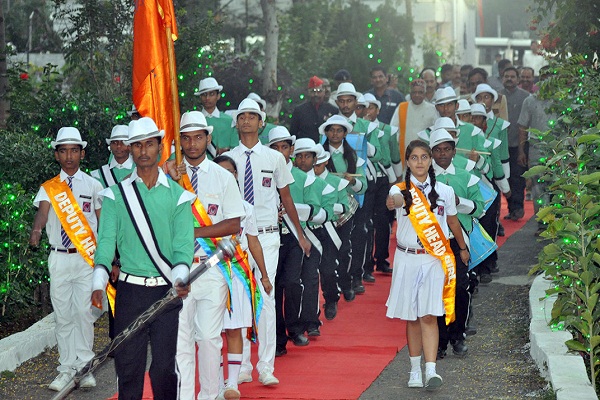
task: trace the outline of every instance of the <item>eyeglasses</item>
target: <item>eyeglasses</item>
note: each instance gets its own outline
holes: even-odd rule
[[[308,90],[310,91],[308,92],[314,93],[318,93],[322,91],[323,91],[323,89],[317,88],[312,88]]]

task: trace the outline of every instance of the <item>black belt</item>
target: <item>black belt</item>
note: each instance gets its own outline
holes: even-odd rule
[[[70,248],[66,249],[54,247],[51,247],[52,252],[53,251],[70,254],[73,254],[78,252],[76,248]]]
[[[415,254],[416,255],[421,254],[425,254],[427,253],[425,249],[418,249],[408,248],[403,246],[399,244],[397,244],[397,248],[401,251],[411,254]]]

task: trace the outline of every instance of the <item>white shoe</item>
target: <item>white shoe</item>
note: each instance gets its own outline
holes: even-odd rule
[[[48,387],[51,390],[56,391],[60,391],[69,383],[72,378],[72,374],[65,372],[61,372],[52,382]]]
[[[279,384],[279,380],[270,372],[266,371],[259,374],[259,382],[266,386],[276,385]]]
[[[222,393],[223,399],[228,400],[239,400],[241,395],[240,391],[236,388],[232,386],[228,385],[226,385],[223,390]]]
[[[422,374],[421,370],[416,370],[418,371],[411,371],[410,374],[410,378],[408,382],[408,387],[411,388],[422,388],[423,386]]]
[[[96,387],[96,381],[92,373],[88,373],[80,380],[79,385],[80,388],[89,388]]]
[[[439,389],[442,385],[443,381],[441,377],[441,376],[436,373],[432,373],[434,374],[427,374],[426,376],[426,380],[425,387],[426,389],[431,391]]]
[[[246,372],[240,371],[239,375],[238,376],[238,384],[253,382],[251,381],[253,380],[251,372]]]

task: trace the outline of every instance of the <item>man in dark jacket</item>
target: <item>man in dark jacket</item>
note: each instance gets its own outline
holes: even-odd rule
[[[290,133],[298,138],[309,138],[319,143],[319,136],[318,127],[328,119],[329,117],[338,113],[338,109],[330,104],[324,101],[325,92],[323,88],[323,80],[314,75],[309,81],[308,86],[309,101],[302,103],[294,109],[291,124]]]

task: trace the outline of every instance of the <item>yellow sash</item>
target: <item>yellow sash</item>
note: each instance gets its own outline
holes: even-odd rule
[[[437,258],[441,261],[444,272],[446,277],[443,292],[443,299],[446,316],[445,319],[447,325],[455,320],[455,304],[456,274],[455,259],[448,240],[445,236],[423,193],[411,183],[411,187],[410,192],[413,200],[408,217],[420,240],[427,253]],[[406,189],[405,181],[396,185],[402,190]]]
[[[60,175],[57,176],[47,181],[42,185],[50,198],[50,202],[63,228],[79,253],[89,265],[93,268],[94,264],[94,256],[96,248],[96,239],[93,232],[86,218],[67,183],[60,180]],[[114,301],[116,294],[116,290],[112,285],[108,284],[106,290],[107,296],[114,314]]]
[[[49,197],[53,208],[64,230],[80,254],[92,268],[94,264],[94,255],[96,248],[96,239],[93,232],[87,220],[75,198],[71,190],[65,182],[60,180],[60,175],[57,176],[47,181],[42,185]]]

